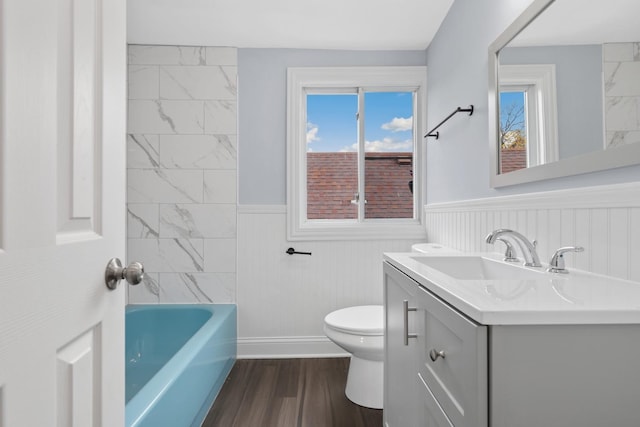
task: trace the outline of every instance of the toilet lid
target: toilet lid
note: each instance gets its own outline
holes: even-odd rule
[[[383,306],[379,305],[371,305],[369,306],[362,306],[350,307],[334,311],[327,315],[324,320],[328,327],[348,333],[356,333],[364,335],[382,335],[384,330],[384,313]]]

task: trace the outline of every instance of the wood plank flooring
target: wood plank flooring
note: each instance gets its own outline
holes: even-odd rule
[[[234,366],[202,426],[207,427],[382,427],[382,410],[364,408],[349,401],[344,393],[349,362],[349,358],[317,358],[311,359],[238,360]]]

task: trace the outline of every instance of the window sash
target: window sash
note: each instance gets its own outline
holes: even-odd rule
[[[421,211],[424,198],[424,142],[418,140],[418,136],[423,134],[426,105],[426,67],[382,67],[288,68],[287,122],[287,239],[292,240],[326,240],[408,238],[417,239],[426,237]],[[301,143],[306,140],[306,94],[353,93],[354,90],[383,92],[414,92],[413,155],[414,204],[413,209],[413,218],[393,218],[357,220],[307,219],[307,195],[306,144]],[[360,194],[364,194],[364,178],[359,180]],[[360,149],[361,164],[364,165],[364,150]],[[364,202],[361,208],[359,218],[364,219]],[[360,133],[364,138],[364,128],[360,128]]]
[[[305,210],[306,221],[346,221],[360,223],[382,219],[403,220],[408,218],[399,218],[395,217],[383,218],[366,218],[367,193],[366,188],[366,157],[368,152],[366,150],[366,139],[365,128],[367,113],[365,106],[365,95],[368,93],[379,93],[383,92],[396,93],[410,93],[412,97],[412,117],[416,116],[416,89],[412,87],[410,88],[394,88],[394,90],[389,90],[389,88],[372,88],[366,89],[360,87],[356,88],[341,88],[337,89],[325,88],[319,92],[313,88],[304,88],[305,98],[305,117],[303,121],[305,130],[308,122],[306,100],[308,95],[329,95],[348,94],[357,95],[357,99],[358,105],[356,114],[357,128],[357,187],[356,192],[353,196],[357,206],[357,219],[345,218],[309,218],[308,211]],[[415,164],[416,144],[416,138],[415,121],[412,126],[412,145],[411,152],[412,164]],[[412,193],[412,219],[416,219],[416,192]],[[308,195],[308,173],[305,182]],[[305,156],[305,162],[308,162],[308,156]],[[308,163],[306,167],[308,171]]]

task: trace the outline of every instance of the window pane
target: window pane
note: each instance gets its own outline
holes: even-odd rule
[[[413,92],[365,92],[365,193],[366,197],[365,218],[413,218],[413,116]]]
[[[527,152],[526,91],[504,91],[500,93],[500,136],[501,140],[500,161],[500,173],[505,173],[520,169],[527,168]]]
[[[357,94],[314,94],[306,96],[307,106],[307,219],[357,219],[358,211],[357,204],[352,203],[358,190],[357,143],[357,121],[356,116],[358,105]]]

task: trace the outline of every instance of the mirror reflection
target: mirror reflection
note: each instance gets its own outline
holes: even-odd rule
[[[615,0],[592,2],[577,0],[561,0],[552,3],[514,38],[499,51],[498,76],[499,127],[498,136],[500,167],[501,174],[626,145],[640,143],[640,25],[636,19],[640,14],[640,2],[628,0]]]

